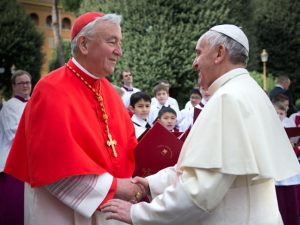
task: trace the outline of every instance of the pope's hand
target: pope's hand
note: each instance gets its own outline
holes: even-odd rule
[[[132,221],[130,215],[130,211],[132,204],[129,202],[123,200],[117,199],[112,199],[100,207],[102,212],[104,213],[106,220],[113,219],[117,220],[130,224],[132,224]]]

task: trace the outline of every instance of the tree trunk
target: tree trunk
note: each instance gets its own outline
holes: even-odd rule
[[[61,64],[61,66],[65,64],[65,59],[64,54],[62,41],[61,34],[59,28],[59,17],[58,4],[59,0],[53,0],[52,15],[52,26],[54,38],[54,42],[56,47],[57,59],[60,66]]]

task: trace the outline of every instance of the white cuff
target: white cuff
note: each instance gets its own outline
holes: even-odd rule
[[[153,175],[146,177],[147,181],[148,181],[151,194],[151,197],[154,198],[159,195],[162,194],[167,187],[176,182],[176,170],[175,168],[176,166],[172,167],[169,167],[162,170]]]
[[[160,195],[154,199],[151,203],[142,202],[131,206],[131,215],[132,221],[134,225],[158,225],[156,224],[165,225],[181,225],[183,224],[188,225],[200,220],[200,219],[207,214],[201,209],[194,204],[183,188],[180,182],[178,182],[175,184],[170,186],[164,191],[163,195]]]

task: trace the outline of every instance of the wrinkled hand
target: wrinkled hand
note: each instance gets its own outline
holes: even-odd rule
[[[102,212],[103,212],[106,219],[106,220],[113,219],[125,222],[125,223],[132,224],[132,221],[130,215],[130,211],[132,204],[129,202],[123,200],[117,199],[112,199],[105,204],[100,207]]]
[[[131,180],[131,178],[123,178],[125,179],[118,178],[117,181],[117,187],[114,198],[125,200],[134,203],[141,201],[146,195],[146,191],[143,185],[137,183],[133,183]]]
[[[132,184],[133,183],[140,185],[143,187],[145,191],[145,195],[150,195],[150,190],[148,180],[146,178],[135,176],[137,177],[132,178],[131,182],[132,180]]]

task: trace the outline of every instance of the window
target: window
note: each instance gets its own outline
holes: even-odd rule
[[[46,20],[46,24],[48,27],[52,27],[52,16],[50,15],[48,16],[47,16]]]
[[[65,29],[70,30],[71,28],[71,20],[68,18],[63,18],[62,23],[62,29]]]
[[[31,13],[30,16],[31,19],[36,26],[40,25],[39,24],[39,18],[37,14],[35,13]]]

